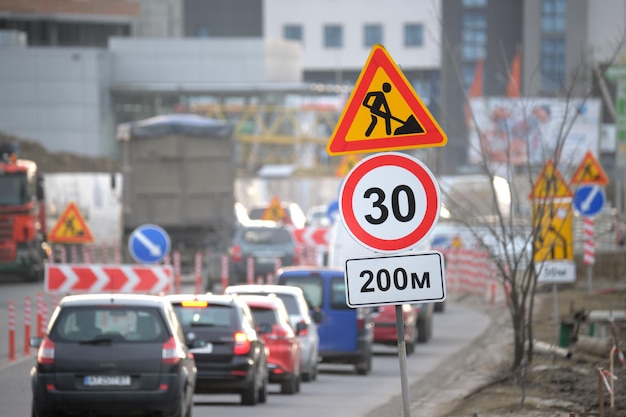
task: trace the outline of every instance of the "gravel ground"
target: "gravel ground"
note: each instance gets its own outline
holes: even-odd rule
[[[441,367],[424,378],[430,384],[416,383],[411,388],[411,417],[552,417],[587,416],[626,417],[626,367],[621,365],[615,355],[614,374],[618,379],[614,381],[614,405],[612,409],[609,394],[602,385],[603,411],[599,404],[601,380],[599,376],[598,367],[610,369],[609,355],[600,355],[584,350],[574,343],[569,347],[570,358],[560,357],[553,354],[536,352],[533,361],[525,371],[525,376],[522,380],[520,372],[510,373],[513,332],[508,311],[504,305],[492,309],[481,300],[467,298],[456,301],[480,310],[489,315],[492,321],[488,329],[469,346]],[[617,289],[614,284],[599,283],[596,288],[601,288],[590,295],[585,286],[572,285],[558,288],[559,318],[571,317],[575,311],[605,310],[610,309],[621,311],[626,308],[626,289]],[[558,327],[554,319],[554,301],[550,286],[541,290],[537,295],[536,302],[534,332],[537,339],[547,343],[556,344]],[[368,417],[403,417],[402,398],[398,397],[368,414]],[[626,326],[618,322],[618,344],[626,350]],[[612,344],[609,327],[598,327],[594,334],[594,340],[602,336]],[[586,322],[580,325],[579,335],[581,339],[591,332],[590,325]],[[606,285],[612,285],[612,290],[606,290]]]

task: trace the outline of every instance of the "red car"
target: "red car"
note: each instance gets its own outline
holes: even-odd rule
[[[398,345],[395,305],[378,306],[378,312],[374,318],[374,343],[389,345]],[[413,353],[415,349],[415,345],[417,341],[417,327],[418,309],[414,306],[410,304],[401,304],[403,318],[406,349],[406,354],[409,355]]]
[[[296,331],[291,327],[287,310],[282,300],[273,294],[266,295],[243,295],[239,296],[250,308],[258,334],[263,338],[269,350],[268,365],[270,383],[280,383],[282,394],[293,394],[300,391],[301,373],[301,346]]]

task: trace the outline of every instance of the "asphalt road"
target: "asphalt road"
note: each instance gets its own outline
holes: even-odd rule
[[[354,367],[339,365],[322,365],[320,375],[316,381],[302,384],[301,393],[294,395],[280,395],[278,385],[271,385],[268,402],[255,408],[254,415],[261,417],[317,417],[321,415],[325,417],[362,417],[370,411],[396,397],[401,399],[402,388],[396,347],[376,346],[372,372],[367,376],[360,376],[354,373]],[[418,382],[429,383],[421,380],[479,337],[489,325],[490,319],[484,314],[450,302],[445,313],[435,315],[435,328],[433,338],[429,343],[418,345],[415,354],[407,358],[407,376],[410,385]],[[31,398],[29,379],[29,371],[34,362],[33,352],[30,356],[23,355],[23,343],[19,342],[17,361],[8,362],[6,342],[0,351],[0,414],[15,417],[29,415]],[[217,415],[228,417],[240,417],[243,411],[237,395],[196,395],[194,403],[193,416],[198,417]],[[35,297],[42,284],[0,284],[0,310],[6,318],[0,320],[0,340],[6,341],[7,328],[6,309],[8,300],[12,297],[21,305],[25,296]],[[18,323],[23,327],[22,314],[16,314]],[[413,401],[424,400],[419,398],[409,398]],[[17,340],[24,340],[22,335]]]

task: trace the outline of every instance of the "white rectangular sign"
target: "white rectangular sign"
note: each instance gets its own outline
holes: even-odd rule
[[[538,278],[537,279],[537,283],[574,283],[576,280],[576,269],[574,261],[546,261],[541,263],[537,263],[535,267]]]
[[[345,268],[346,274],[346,298],[348,306],[354,307],[412,303],[437,302],[446,300],[446,291],[444,271],[444,257],[439,251],[430,251],[407,255],[385,256],[346,260]]]

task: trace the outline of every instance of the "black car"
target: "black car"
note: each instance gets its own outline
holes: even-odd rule
[[[262,220],[253,220],[237,227],[229,252],[230,266],[230,275],[229,280],[230,284],[239,284],[246,283],[248,270],[248,258],[253,259],[253,280],[260,276],[264,278],[269,274],[273,274],[279,266],[290,266],[296,264],[296,256],[297,246],[292,233],[288,227],[280,223]]]
[[[200,394],[232,393],[241,395],[241,403],[245,405],[254,405],[266,402],[269,373],[267,364],[268,350],[262,338],[258,336],[250,309],[238,296],[206,294],[202,295],[186,294],[167,295],[183,327],[187,344],[194,356],[198,372],[195,393]]]
[[[117,413],[127,415],[153,415],[177,417],[191,416],[196,377],[196,369],[193,357],[186,346],[181,326],[170,303],[161,296],[121,294],[84,294],[64,297],[52,315],[46,335],[42,338],[31,338],[31,346],[38,347],[37,362],[31,371],[32,400],[32,417],[67,415],[99,415]]]

